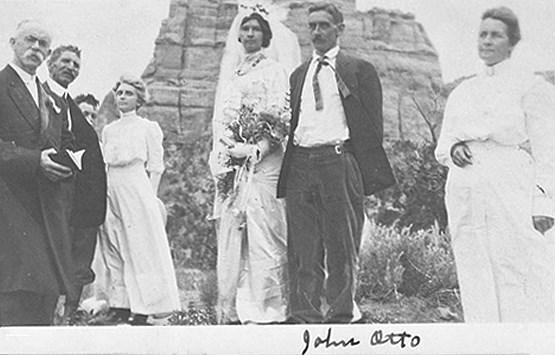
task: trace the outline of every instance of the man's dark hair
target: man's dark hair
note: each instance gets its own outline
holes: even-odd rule
[[[77,57],[81,58],[81,51],[77,46],[71,45],[62,45],[53,50],[53,51],[48,59],[48,60],[47,64],[49,65],[57,60],[64,52],[69,51],[74,53],[78,56]]]
[[[519,23],[518,19],[516,15],[510,8],[503,6],[500,7],[492,8],[485,11],[482,16],[482,20],[489,18],[501,21],[507,26],[507,35],[509,39],[509,43],[514,46],[520,41],[521,37]]]
[[[99,105],[99,101],[91,94],[79,94],[74,100],[77,105],[78,105],[84,102],[92,106],[92,107],[96,109]]]
[[[326,2],[319,2],[309,6],[308,11],[309,14],[318,11],[324,11],[328,13],[332,16],[334,24],[338,25],[343,23],[343,15],[341,12],[334,4]]]
[[[253,13],[245,17],[241,20],[240,26],[242,26],[247,22],[254,19],[258,22],[261,28],[263,35],[262,47],[267,48],[270,44],[270,42],[272,38],[272,32],[269,24],[268,21],[263,18],[259,13],[255,12],[253,12]]]

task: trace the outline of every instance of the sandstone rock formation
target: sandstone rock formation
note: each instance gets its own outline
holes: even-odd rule
[[[429,138],[428,129],[415,104],[413,97],[426,113],[432,113],[430,94],[431,89],[442,85],[441,73],[437,53],[421,24],[417,22],[413,14],[375,8],[365,13],[356,11],[354,1],[345,0],[336,2],[344,14],[345,30],[339,45],[348,52],[368,60],[376,67],[382,83],[384,98],[384,123],[385,137],[391,139],[407,138],[414,139]],[[298,35],[304,59],[310,57],[312,49],[306,23],[306,12],[309,2],[291,1],[276,1],[291,9],[286,24]]]
[[[143,78],[147,83],[151,99],[149,105],[143,109],[143,114],[160,123],[164,131],[167,143],[184,141],[210,131],[212,109],[220,62],[228,30],[237,11],[237,2],[232,0],[172,0],[168,18],[163,21],[159,35],[155,43],[154,56],[143,74]],[[341,39],[341,47],[352,54],[368,59],[375,65],[382,81],[384,96],[385,137],[390,139],[405,138],[417,139],[429,136],[429,132],[415,104],[419,103],[423,111],[430,111],[429,88],[441,86],[442,80],[437,54],[422,26],[417,22],[412,14],[375,8],[364,13],[355,10],[355,0],[334,0],[345,15],[346,30]],[[303,60],[309,58],[312,52],[306,20],[308,1],[274,0],[274,5],[288,9],[288,16],[284,22],[298,37],[302,50]],[[101,111],[102,119],[109,121],[108,109],[104,104]]]

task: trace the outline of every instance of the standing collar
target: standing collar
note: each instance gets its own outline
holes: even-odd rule
[[[64,97],[68,93],[67,89],[63,87],[50,77],[48,77],[46,81],[48,84],[48,85],[53,92],[60,97]]]
[[[327,51],[324,55],[326,57],[330,60],[335,60],[337,56],[340,49],[338,45],[335,46]],[[313,51],[313,60],[315,60],[321,56],[315,52],[317,51]]]
[[[9,64],[14,70],[25,84],[27,85],[31,82],[36,79],[36,75],[32,75],[28,73],[14,63],[9,63]]]
[[[484,76],[497,76],[502,75],[510,71],[512,66],[510,59],[506,59],[494,65],[490,66],[484,65],[482,69],[481,74]]]
[[[121,119],[127,119],[135,117],[138,117],[136,111],[137,110],[131,110],[133,111],[125,112],[126,113],[119,111],[119,112],[121,116]]]

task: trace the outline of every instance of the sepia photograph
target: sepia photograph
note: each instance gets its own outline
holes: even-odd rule
[[[551,355],[555,348],[555,5],[554,0],[313,0],[0,0],[0,354],[516,354]]]

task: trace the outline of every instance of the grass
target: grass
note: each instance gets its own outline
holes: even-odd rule
[[[359,271],[356,299],[367,323],[424,323],[463,322],[463,316],[458,289],[454,260],[450,245],[449,235],[443,233],[436,227],[414,232],[408,227],[384,226],[368,223],[363,230],[363,242],[359,256]],[[180,298],[183,309],[168,318],[167,325],[216,325],[215,307],[217,298],[216,272],[178,267],[176,272],[180,293]],[[94,317],[84,314],[77,314],[71,325],[111,325],[109,314],[102,313]]]

